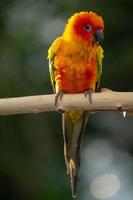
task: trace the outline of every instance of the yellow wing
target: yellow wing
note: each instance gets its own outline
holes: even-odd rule
[[[104,52],[101,46],[100,45],[96,48],[97,62],[97,73],[98,79],[97,84],[97,88],[99,88],[101,75],[102,73],[102,61],[104,56]]]
[[[61,41],[62,41],[62,37],[58,37],[52,44],[49,49],[48,52],[48,57],[47,57],[49,61],[49,70],[51,82],[54,92],[55,92],[55,84],[54,69],[55,71],[54,62],[54,57],[55,57],[57,52],[60,47]]]

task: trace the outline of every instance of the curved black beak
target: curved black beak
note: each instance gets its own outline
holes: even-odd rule
[[[104,39],[104,35],[103,30],[99,29],[101,30],[97,30],[94,34],[94,39],[96,42],[100,42]]]

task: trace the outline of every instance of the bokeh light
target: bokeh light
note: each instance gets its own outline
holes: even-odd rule
[[[83,162],[84,164],[82,170],[83,180],[85,180],[83,194],[80,198],[84,200],[91,199],[105,199],[118,200],[126,198],[126,200],[130,200],[131,196],[133,193],[131,189],[131,185],[133,182],[131,177],[132,175],[133,160],[131,156],[127,153],[122,150],[120,150],[115,146],[112,145],[108,140],[104,139],[97,139],[89,142],[89,143],[85,149],[83,155]]]
[[[95,178],[92,182],[90,188],[92,195],[93,196],[97,199],[107,199],[114,196],[115,194],[119,192],[121,186],[120,183],[119,179],[116,175],[112,174],[104,174],[102,175],[101,175]]]

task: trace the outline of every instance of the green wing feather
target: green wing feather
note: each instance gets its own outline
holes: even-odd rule
[[[50,78],[53,89],[54,93],[55,91],[55,85],[54,72],[54,56],[52,60],[49,60],[49,68]]]
[[[48,52],[48,57],[47,57],[49,61],[49,70],[51,82],[54,92],[55,92],[55,78],[54,74],[55,68],[54,63],[54,59],[58,50],[59,49],[62,38],[63,37],[58,37],[52,44],[49,49]]]
[[[104,55],[103,54],[104,52],[101,46],[98,46],[96,51],[97,59],[97,90],[99,88],[101,75],[102,73],[102,62]]]

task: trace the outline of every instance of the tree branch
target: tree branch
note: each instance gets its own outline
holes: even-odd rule
[[[133,92],[115,92],[107,89],[103,89],[102,92],[92,94],[93,103],[91,105],[88,98],[85,98],[84,94],[65,94],[60,102],[59,100],[56,108],[54,103],[55,97],[55,95],[48,95],[30,96],[24,97],[10,98],[6,98],[0,99],[0,115],[12,115],[17,114],[32,113],[36,113],[50,111],[65,110],[65,111],[82,109],[87,110],[94,112],[99,111],[127,111],[127,113],[132,115],[133,113]]]

